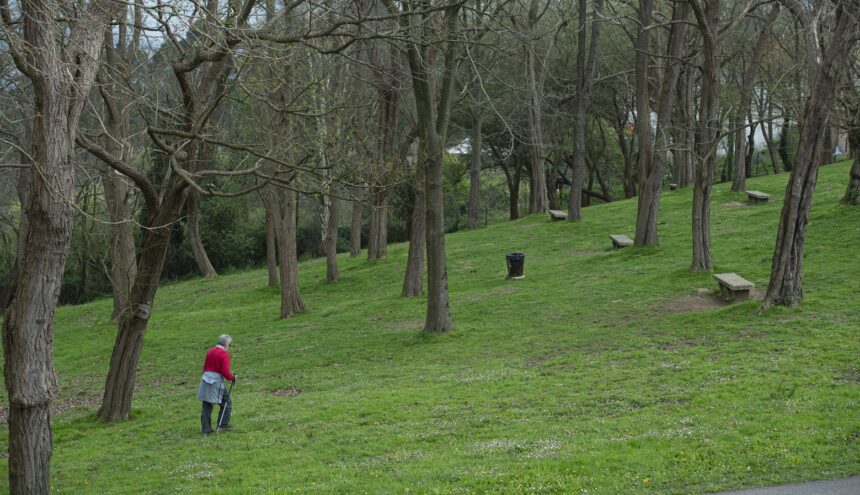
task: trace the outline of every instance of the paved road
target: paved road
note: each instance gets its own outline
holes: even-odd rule
[[[820,481],[807,483],[786,485],[729,492],[723,492],[715,495],[860,495],[860,476],[843,479],[827,481]]]

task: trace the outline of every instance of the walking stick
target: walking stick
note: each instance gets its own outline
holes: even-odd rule
[[[227,407],[225,404],[225,406],[221,408],[221,412],[219,416],[218,422],[216,430],[216,434],[220,433],[221,425],[221,423],[223,419],[224,414],[226,411]],[[235,376],[234,379],[231,383],[230,387],[228,391],[228,398],[229,396],[230,398],[233,387],[235,384]]]

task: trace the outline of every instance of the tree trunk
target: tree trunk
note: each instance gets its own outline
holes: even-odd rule
[[[506,182],[509,193],[509,220],[515,220],[519,218],[519,213],[518,209],[519,203],[519,191],[521,176],[522,165],[518,162],[518,157],[515,153],[512,158],[514,162],[513,169],[514,167],[513,173],[511,173],[510,168],[504,164],[504,160],[500,162],[501,166],[506,177]]]
[[[111,224],[110,247],[109,251],[111,258],[110,276],[114,302],[111,320],[117,320],[126,307],[129,300],[132,285],[137,272],[137,267],[132,220],[128,201],[131,192],[128,185],[121,176],[106,167],[101,167],[101,175],[106,207]]]
[[[172,227],[180,218],[189,190],[188,178],[185,173],[174,175],[162,182],[159,193],[142,173],[129,175],[141,189],[146,200],[148,213],[143,231],[137,276],[132,287],[128,309],[120,316],[119,326],[106,380],[102,405],[96,416],[103,421],[114,421],[127,418],[130,413],[138,363],[144,338],[170,242]],[[185,64],[173,62],[173,71],[180,83],[183,99],[186,103],[182,119],[184,128],[202,130],[211,113],[197,114],[195,108],[215,109],[222,95],[229,72],[229,66],[225,61],[228,51],[224,50],[206,58],[207,62]],[[176,160],[176,171],[185,171],[193,174],[197,168],[201,142],[195,139],[187,139],[183,144],[183,154],[175,153],[153,135],[153,143],[163,151],[171,155],[171,160]],[[113,167],[133,168],[81,138],[79,143]],[[199,81],[194,89],[190,86],[187,74],[202,67]]]
[[[850,170],[848,186],[847,185],[846,191],[841,201],[842,204],[860,205],[860,139],[857,142],[853,141],[851,145],[853,156],[853,162]]]
[[[695,113],[694,79],[692,72],[692,65],[686,67],[681,94],[681,100],[683,135],[684,142],[681,145],[685,151],[682,165],[683,171],[680,175],[678,183],[679,187],[688,187],[692,185],[694,181],[694,152],[696,144],[695,137]]]
[[[387,231],[388,209],[388,189],[373,187],[370,192],[370,213],[369,220],[368,251],[368,259],[371,260],[381,259],[387,256]]]
[[[594,171],[590,169],[588,170],[589,174],[588,187],[583,189],[586,194],[584,194],[581,201],[581,205],[583,208],[591,205],[591,199],[593,194],[594,176]]]
[[[283,319],[306,309],[299,290],[297,248],[296,240],[297,226],[297,192],[289,190],[284,190],[279,194],[280,206],[279,218],[276,223],[276,236],[278,243],[278,252],[279,270],[281,285],[281,304],[280,317]]]
[[[520,183],[518,180],[514,183],[509,185],[509,220],[515,220],[519,219],[519,189]]]
[[[689,10],[688,3],[678,2],[673,5],[673,21],[670,31],[666,57],[657,106],[657,123],[655,145],[655,150],[650,159],[640,159],[640,185],[638,198],[635,242],[636,246],[655,245],[659,243],[657,224],[665,165],[667,151],[670,143],[668,137],[671,129],[672,115],[680,72],[680,60],[683,54],[686,42],[686,20]],[[639,112],[646,110],[647,105],[640,105]],[[647,86],[647,81],[638,83]],[[650,140],[650,124],[648,132]],[[650,112],[648,119],[650,123]],[[647,40],[642,44],[647,44]]]
[[[360,255],[361,251],[361,241],[362,219],[363,209],[361,201],[358,199],[352,200],[351,223],[351,231],[350,256],[354,257]]]
[[[338,281],[339,277],[337,257],[338,228],[340,217],[340,200],[337,196],[338,189],[336,182],[332,182],[330,188],[328,214],[326,220],[326,227],[324,239],[324,243],[326,256],[326,278],[327,282],[334,282]]]
[[[739,104],[737,110],[740,122],[744,120],[752,102],[753,91],[756,80],[762,54],[767,46],[773,25],[779,15],[780,9],[779,3],[774,3],[760,31],[750,56],[749,62],[743,77],[743,82],[741,87]],[[746,188],[746,179],[749,173],[745,158],[747,152],[744,139],[744,128],[740,126],[735,126],[735,147],[734,158],[735,170],[732,191],[737,192],[743,192]],[[751,121],[750,125],[754,127]]]
[[[726,182],[732,179],[734,166],[733,164],[735,151],[735,145],[736,133],[728,133],[726,141],[726,154],[720,174],[720,183]],[[740,125],[734,121],[730,123],[734,126]]]
[[[525,62],[524,66],[527,88],[529,125],[531,141],[530,145],[531,171],[531,192],[532,198],[530,212],[534,214],[546,212],[548,207],[548,198],[545,179],[544,150],[542,127],[541,91],[537,73],[537,59],[535,51],[535,28],[538,20],[539,0],[531,0],[528,15],[528,26],[524,48],[525,54]]]
[[[261,195],[265,212],[266,224],[266,260],[268,276],[268,287],[280,287],[279,280],[277,259],[276,236],[275,232],[278,215],[276,207],[277,201],[267,200],[265,196],[277,194],[270,188],[265,188]]]
[[[860,25],[855,21],[860,12],[860,5],[845,3],[843,9],[838,9],[833,37],[823,56],[811,57],[809,64],[812,77],[810,92],[805,105],[796,161],[787,184],[777,237],[769,283],[762,305],[765,308],[776,305],[799,306],[803,296],[802,284],[805,231],[812,204],[812,198],[817,178],[821,150],[826,133],[829,119],[838,84],[845,70],[844,55],[850,52],[860,33]],[[810,49],[818,50],[818,46],[809,46]]]
[[[12,302],[17,289],[20,272],[26,247],[26,240],[29,222],[27,212],[25,207],[28,203],[30,179],[31,170],[25,169],[21,169],[16,182],[16,190],[21,207],[19,225],[16,246],[16,260],[9,273],[5,283],[0,292],[0,312],[4,311]],[[23,146],[20,155],[23,162],[20,163],[29,164],[29,153],[24,151]]]
[[[31,151],[33,159],[29,200],[25,207],[30,223],[25,242],[22,265],[15,296],[3,319],[3,341],[5,382],[9,397],[9,478],[10,494],[48,494],[50,490],[50,460],[52,453],[52,439],[50,405],[58,387],[53,367],[53,318],[62,283],[62,276],[70,245],[74,208],[66,198],[74,198],[75,187],[72,145],[77,125],[77,117],[70,119],[67,106],[60,96],[64,89],[59,80],[44,81],[52,87],[40,88],[43,94],[37,96]]]
[[[447,332],[453,328],[449,305],[445,248],[443,166],[443,143],[441,137],[445,135],[449,111],[457,57],[456,42],[451,39],[456,31],[459,6],[454,6],[445,11],[443,39],[449,40],[445,51],[445,64],[442,72],[443,82],[437,107],[439,111],[434,112],[435,93],[430,82],[432,73],[425,62],[428,58],[426,45],[417,43],[414,37],[407,44],[407,52],[416,110],[419,138],[426,153],[425,185],[426,189],[426,240],[428,279],[428,296],[424,331],[431,333]],[[423,37],[429,34],[427,26],[423,26]]]
[[[75,300],[77,304],[81,304],[85,301],[87,289],[89,261],[89,252],[87,232],[87,226],[88,222],[87,217],[93,214],[90,210],[90,184],[86,183],[83,187],[83,196],[81,204],[80,227],[80,244],[78,265],[79,277],[76,297]]]
[[[17,286],[20,273],[19,269],[20,263],[17,258],[12,265],[8,273],[4,285],[0,289],[0,311],[4,311],[12,303]]]
[[[821,153],[820,164],[825,165],[833,163],[833,158],[831,144],[832,146],[832,129],[829,125],[825,131],[825,132],[820,152]]]
[[[129,301],[133,282],[137,272],[137,264],[131,211],[129,205],[132,192],[125,178],[102,163],[99,168],[108,216],[110,220],[110,255],[111,259],[110,274],[114,305],[111,320],[116,321],[127,306]],[[132,156],[131,133],[129,110],[131,106],[125,94],[114,81],[114,75],[108,75],[99,87],[105,110],[105,116],[108,132],[104,140],[104,146],[108,153],[124,162],[128,163]],[[123,72],[123,76],[127,75],[129,65],[123,56],[128,53],[124,44],[126,40],[117,38],[117,45],[115,49],[113,36],[109,33],[105,33],[105,51],[107,64],[113,70]]]
[[[95,1],[68,16],[64,5],[49,1],[34,0],[14,4],[20,12],[23,37],[17,35],[18,27],[11,25],[9,4],[4,3],[2,21],[5,25],[4,50],[11,55],[17,67],[32,83],[33,104],[30,152],[32,159],[29,199],[24,207],[29,220],[19,278],[14,300],[5,313],[2,330],[5,384],[9,400],[8,473],[10,494],[45,495],[50,493],[50,461],[52,453],[51,403],[58,386],[53,367],[53,319],[62,283],[62,277],[70,246],[74,209],[69,200],[75,193],[75,171],[73,152],[80,114],[95,80],[105,27],[116,15],[119,3]]]
[[[767,116],[766,123],[763,128],[763,135],[768,151],[771,160],[773,173],[778,174],[783,168],[780,156],[775,145],[773,133],[773,106],[772,97],[768,91],[762,90],[762,98],[767,98],[763,105],[766,105],[766,114]]]
[[[126,419],[130,414],[138,364],[144,336],[154,306],[154,302],[170,241],[172,225],[179,220],[181,211],[188,192],[186,185],[182,184],[174,186],[157,212],[150,212],[152,221],[148,222],[148,228],[143,229],[144,237],[142,242],[137,275],[132,286],[130,304],[127,310],[120,315],[118,330],[106,380],[102,405],[96,416],[99,420],[111,422]]]
[[[649,79],[650,53],[650,35],[652,18],[653,0],[639,0],[638,19],[638,31],[635,48],[635,75],[636,113],[636,128],[638,139],[637,169],[639,173],[639,194],[650,189],[647,185],[646,173],[653,170],[653,151]],[[651,204],[652,198],[640,198],[638,200],[639,206],[637,212],[642,210],[643,200],[646,205]],[[644,245],[645,238],[638,233],[638,219],[637,222],[637,241],[640,245]],[[637,214],[637,219],[642,215]],[[661,176],[656,180],[662,180]]]
[[[414,203],[411,218],[411,223],[407,263],[402,292],[402,296],[409,297],[420,296],[423,292],[424,262],[424,253],[426,246],[426,223],[427,219],[425,185],[425,167],[424,163],[427,158],[426,152],[421,145],[416,166],[414,181]]]
[[[747,179],[752,177],[754,163],[753,162],[756,150],[755,149],[755,134],[758,126],[756,122],[754,124],[752,115],[747,116],[751,123],[748,134],[746,138],[746,153],[744,157],[744,172]]]
[[[440,144],[437,140],[428,144],[428,159],[425,173],[426,195],[426,235],[428,278],[428,303],[426,319],[424,330],[428,332],[444,332],[453,328],[450,314],[448,292],[446,257],[445,253],[444,204],[442,149]]]
[[[633,145],[633,140],[628,140],[627,136],[628,114],[627,110],[618,104],[617,98],[612,100],[616,111],[616,118],[613,122],[620,151],[622,155],[623,161],[622,185],[625,199],[629,199],[636,196],[636,188],[637,177],[634,159],[632,151]]]
[[[39,401],[30,406],[22,405],[20,401],[14,402],[10,400],[9,417],[9,494],[50,494],[50,459],[52,455],[52,437],[50,401],[53,397],[53,392],[49,398],[33,397]],[[7,320],[13,318],[14,314],[11,310],[6,313]]]
[[[612,201],[611,193],[609,187],[602,174],[598,165],[592,163],[591,167],[590,167],[597,179],[601,189],[601,193],[603,197],[603,201],[608,202]]]
[[[693,248],[693,260],[691,266],[691,271],[708,271],[712,270],[710,250],[709,223],[709,209],[714,172],[714,168],[708,165],[707,160],[698,164],[695,171],[692,218]]]
[[[212,278],[218,275],[211,263],[205,250],[199,230],[198,211],[198,200],[197,193],[193,191],[188,194],[186,206],[187,218],[187,235],[192,248],[193,255],[202,277],[207,278]]]
[[[378,93],[379,111],[377,122],[377,136],[376,165],[381,171],[380,176],[383,183],[372,185],[369,192],[370,213],[369,218],[368,251],[368,260],[384,259],[387,255],[388,189],[389,185],[384,182],[394,167],[396,158],[395,149],[399,103],[399,95],[397,88],[396,76],[385,73],[380,77]],[[392,52],[390,64],[394,64],[393,60],[395,56]]]
[[[578,0],[577,84],[576,93],[574,104],[573,166],[572,177],[568,202],[568,221],[576,221],[582,219],[582,191],[586,162],[586,126],[587,112],[590,102],[596,65],[602,19],[602,12],[603,0],[594,0],[594,10],[591,25],[591,38],[586,57],[587,32],[586,27],[587,5],[586,0]]]
[[[853,157],[853,161],[845,194],[841,200],[841,204],[860,205],[860,88],[854,88],[850,91],[845,90],[843,94],[845,99],[843,103],[845,108],[852,117],[846,124],[847,140],[847,150]],[[855,64],[854,71],[850,71],[848,77],[857,77],[856,75],[860,74],[860,64]]]
[[[468,229],[477,228],[479,225],[480,205],[480,184],[482,149],[483,151],[482,134],[481,90],[477,76],[476,78],[473,90],[473,95],[475,99],[475,107],[472,113],[471,158],[469,171],[470,179],[470,186],[467,211],[468,217]]]
[[[720,0],[711,0],[706,4],[704,12],[692,2],[703,41],[703,51],[701,93],[699,113],[699,122],[696,128],[696,152],[699,162],[695,172],[692,215],[693,253],[691,267],[692,271],[712,271],[712,262],[710,252],[710,206],[713,183],[716,166],[716,151],[722,124],[719,114],[720,69],[717,59],[717,42],[716,38],[720,11]]]

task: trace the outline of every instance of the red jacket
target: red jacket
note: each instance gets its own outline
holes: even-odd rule
[[[217,346],[210,349],[207,353],[204,364],[204,372],[209,371],[220,373],[225,378],[230,381],[234,381],[234,377],[230,371],[230,356],[226,350]]]

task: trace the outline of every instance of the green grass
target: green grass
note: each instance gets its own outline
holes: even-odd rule
[[[454,332],[433,336],[421,333],[425,300],[399,297],[407,246],[395,244],[384,261],[339,257],[342,281],[326,285],[322,259],[301,264],[300,273],[307,312],[284,321],[277,320],[279,299],[262,270],[169,285],[161,288],[141,358],[132,420],[114,425],[93,421],[115,333],[108,300],[58,310],[55,325],[55,363],[61,386],[54,423],[53,485],[56,493],[346,493],[495,493],[686,494],[860,474],[860,265],[856,262],[860,235],[860,209],[836,205],[848,176],[847,163],[822,168],[806,245],[803,307],[757,313],[757,302],[679,312],[678,302],[717,288],[710,273],[690,273],[690,190],[665,191],[660,218],[661,244],[659,248],[610,250],[609,233],[633,233],[636,201],[622,201],[586,209],[582,223],[550,223],[542,215],[448,236],[447,249]],[[745,196],[717,185],[713,203],[713,250],[716,272],[736,272],[765,288],[787,174],[750,180],[750,187],[774,194],[770,204],[744,206]],[[225,331],[234,335],[234,369],[242,376],[234,392],[236,430],[218,436],[200,437],[196,391],[205,350]],[[525,251],[525,280],[505,281],[505,252]],[[294,388],[302,392],[293,398],[276,392]]]

